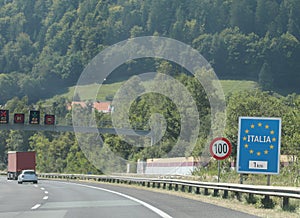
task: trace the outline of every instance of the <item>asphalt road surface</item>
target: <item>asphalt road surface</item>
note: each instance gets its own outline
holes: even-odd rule
[[[183,198],[177,196],[138,189],[97,183],[69,182],[40,180],[38,184],[19,184],[15,181],[7,181],[5,177],[0,177],[0,218],[7,218],[17,217],[34,218],[86,218],[101,217],[106,218],[113,217],[132,218],[139,217],[148,218],[163,217],[167,218],[174,217],[182,218],[189,217],[231,217],[242,217],[249,218],[254,216],[244,213],[194,200]]]

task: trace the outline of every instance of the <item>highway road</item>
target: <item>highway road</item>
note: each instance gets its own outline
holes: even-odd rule
[[[0,218],[24,217],[27,218],[69,218],[115,217],[130,218],[141,217],[145,218],[166,217],[164,218],[176,217],[180,218],[191,217],[242,217],[249,218],[254,216],[222,207],[172,195],[154,192],[145,190],[119,186],[97,183],[71,182],[40,180],[38,184],[19,184],[15,181],[7,181],[5,177],[0,177]]]

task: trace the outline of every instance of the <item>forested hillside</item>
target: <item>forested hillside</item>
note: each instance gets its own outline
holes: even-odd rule
[[[191,0],[187,1],[175,0],[116,0],[110,1],[96,0],[0,0],[0,104],[15,96],[23,97],[27,94],[30,102],[56,94],[58,90],[74,84],[85,66],[95,55],[108,46],[131,37],[154,35],[170,37],[184,42],[194,47],[211,63],[220,78],[233,79],[246,79],[260,82],[263,89],[280,91],[284,93],[299,92],[300,71],[300,16],[300,0]],[[131,73],[124,67],[121,72],[124,76]]]

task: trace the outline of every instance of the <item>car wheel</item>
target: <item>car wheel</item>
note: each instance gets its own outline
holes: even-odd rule
[[[18,181],[18,184],[22,184],[22,182],[20,181]]]
[[[32,182],[35,184],[36,184],[39,182],[37,181]]]

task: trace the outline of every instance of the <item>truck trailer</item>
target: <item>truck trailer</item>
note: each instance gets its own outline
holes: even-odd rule
[[[35,151],[17,152],[19,151],[8,151],[8,160],[7,179],[10,180],[17,180],[18,177],[22,170],[36,170],[36,155]]]

